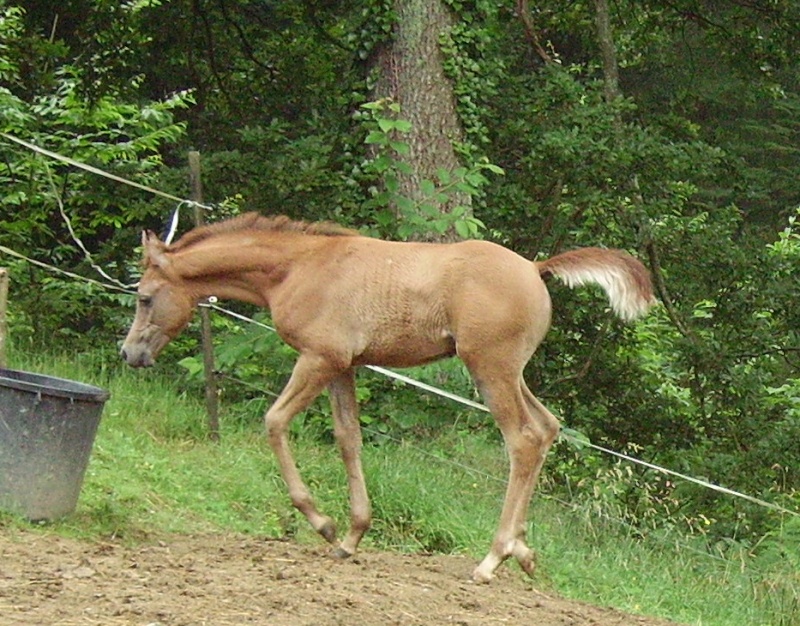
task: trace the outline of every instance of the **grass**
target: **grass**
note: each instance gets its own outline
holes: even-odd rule
[[[110,391],[76,513],[46,526],[46,531],[89,539],[113,537],[133,544],[167,533],[225,532],[248,533],[266,537],[293,536],[299,543],[320,541],[292,509],[260,426],[224,419],[220,445],[204,438],[204,412],[200,399],[183,395],[172,380],[156,372],[99,366],[94,358],[78,355],[71,357],[14,357],[13,367],[94,383]],[[532,507],[530,541],[538,550],[538,573],[534,584],[568,597],[699,626],[789,626],[798,623],[800,588],[797,572],[779,555],[766,567],[759,567],[755,558],[742,552],[739,559],[723,559],[692,547],[691,540],[676,533],[648,539],[600,514],[539,494]],[[506,461],[498,443],[448,430],[431,441],[365,447],[364,463],[374,507],[374,525],[364,544],[378,549],[469,554],[478,560],[487,548],[497,520],[505,486]],[[322,509],[344,526],[347,518],[346,482],[336,447],[300,435],[294,443],[301,470]],[[8,515],[1,516],[0,525],[29,525]]]

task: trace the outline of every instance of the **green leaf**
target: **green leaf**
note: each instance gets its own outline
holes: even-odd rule
[[[564,439],[577,449],[582,449],[591,442],[588,436],[574,429],[562,426],[561,429],[561,437]]]
[[[389,142],[389,147],[391,148],[400,155],[405,155],[409,154],[410,150],[410,146],[407,142],[397,141],[393,140]]]
[[[384,133],[388,133],[396,128],[396,122],[390,119],[384,118],[379,118],[377,121],[379,127]]]
[[[385,133],[378,131],[371,131],[367,136],[363,143],[368,144],[373,144],[386,145],[388,142],[388,138]]]
[[[408,175],[413,175],[414,171],[412,167],[408,163],[402,162],[395,162],[395,169],[400,173]]]
[[[375,219],[378,224],[384,227],[391,225],[395,221],[396,217],[393,212],[385,209],[383,210],[377,211],[373,214]]]
[[[500,175],[505,175],[505,171],[500,167],[494,164],[490,163],[485,163],[487,164],[481,165],[482,169],[485,169],[493,173]]]
[[[489,181],[483,175],[478,172],[474,171],[472,172],[468,172],[464,177],[467,182],[474,187],[478,188],[487,183]]]
[[[190,377],[194,377],[203,371],[203,364],[198,358],[194,357],[186,357],[178,362],[178,365],[184,368],[187,372]]]
[[[408,224],[400,224],[397,229],[398,235],[401,239],[406,239],[415,233],[415,229],[412,225]]]
[[[419,208],[421,214],[426,215],[433,218],[441,218],[442,214],[438,207],[430,203],[422,203]]]
[[[405,196],[395,196],[394,201],[400,211],[407,213],[413,213],[415,209],[415,202],[411,199]]]
[[[432,222],[431,224],[436,232],[439,234],[443,234],[447,231],[449,227],[449,221],[442,219],[438,220]]]
[[[393,160],[389,156],[385,155],[381,155],[373,160],[370,165],[371,170],[377,173],[382,173],[387,171],[393,164]]]

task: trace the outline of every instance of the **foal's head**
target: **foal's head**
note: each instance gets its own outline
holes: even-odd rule
[[[181,278],[175,273],[165,252],[167,246],[151,232],[145,232],[141,238],[144,250],[143,263],[145,270],[139,283],[135,318],[121,349],[121,354],[128,364],[135,367],[151,366],[160,352],[188,323],[191,318],[195,304]]]

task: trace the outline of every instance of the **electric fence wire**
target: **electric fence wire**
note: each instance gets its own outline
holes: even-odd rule
[[[101,169],[41,147],[4,132],[0,132],[0,137],[26,148],[38,154],[114,181],[131,187],[136,188],[177,203],[176,207],[171,216],[164,243],[170,244],[176,232],[179,218],[180,210],[183,206],[197,206],[208,211],[213,211],[214,207],[191,200],[185,199],[113,174]],[[88,254],[80,241],[75,238],[70,221],[65,217],[70,233],[84,252]],[[59,198],[52,180],[52,175],[47,168],[54,194]],[[117,281],[110,279],[113,283]]]
[[[639,465],[648,469],[686,481],[723,494],[745,500],[757,505],[783,514],[800,517],[800,512],[791,510],[776,504],[682,473],[610,449],[575,437],[563,431],[559,436],[573,441],[576,445],[587,447],[630,463]],[[170,232],[174,234],[177,222],[177,213],[181,206],[192,202],[109,173],[51,151],[47,150],[3,132],[0,132],[1,137],[48,157],[127,185],[141,189],[177,202],[178,206],[172,217]],[[482,404],[385,368],[367,364],[368,369],[399,381],[480,411],[489,412],[489,408]],[[120,286],[119,281],[114,281],[117,285],[110,285],[31,259],[4,246],[0,246],[0,252],[23,259],[45,269],[49,269],[79,280],[83,280],[102,287],[130,292],[127,286]],[[255,324],[276,333],[276,328],[216,305],[216,298],[212,297],[202,305],[244,322]],[[203,208],[211,209],[205,205],[197,204]]]
[[[160,190],[135,182],[82,162],[46,149],[24,140],[5,132],[0,132],[0,136],[8,141],[15,143],[41,155],[46,156],[52,159],[100,176],[147,192],[160,197],[182,204],[194,204],[208,210],[213,210],[213,207],[197,203],[193,201],[184,199]]]

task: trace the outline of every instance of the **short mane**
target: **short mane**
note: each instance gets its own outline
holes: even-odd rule
[[[170,251],[180,250],[218,234],[252,230],[279,232],[292,232],[313,235],[336,236],[355,236],[359,235],[358,231],[350,229],[329,221],[313,222],[294,220],[282,215],[266,217],[254,212],[249,212],[230,219],[193,229],[184,235],[176,242],[170,246]]]

